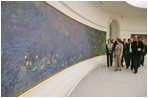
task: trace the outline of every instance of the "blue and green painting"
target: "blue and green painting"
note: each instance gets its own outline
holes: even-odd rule
[[[92,57],[101,55],[105,54],[106,32],[97,30],[93,28],[87,26],[75,21],[72,19],[64,15],[55,9],[43,2],[19,1],[14,2],[10,1],[2,1],[1,4],[1,96],[16,96],[16,95],[32,85],[53,74],[63,69],[64,68],[76,63]]]

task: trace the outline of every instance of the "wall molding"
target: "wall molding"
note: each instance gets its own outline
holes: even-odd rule
[[[123,30],[119,32],[123,33],[121,32],[127,32],[125,33],[130,32],[136,32],[138,33],[143,32],[141,33],[146,32],[148,31],[142,31],[130,30]]]
[[[72,8],[62,1],[59,1],[60,4],[72,12],[76,15],[85,20],[93,24],[102,28],[108,29],[107,28],[107,27],[100,25],[88,19],[80,14],[74,10]]]

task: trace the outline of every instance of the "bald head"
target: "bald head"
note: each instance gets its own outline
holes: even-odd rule
[[[138,36],[136,34],[134,37],[134,41],[138,41]]]
[[[129,43],[132,43],[133,41],[133,39],[131,38],[129,38]]]
[[[133,38],[130,38],[131,44],[133,42]]]

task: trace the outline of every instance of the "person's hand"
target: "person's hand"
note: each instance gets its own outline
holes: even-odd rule
[[[139,51],[141,51],[141,48],[136,49]]]
[[[115,59],[115,54],[114,57]]]
[[[109,53],[111,53],[110,51]]]
[[[121,55],[120,54],[119,59],[121,59]]]

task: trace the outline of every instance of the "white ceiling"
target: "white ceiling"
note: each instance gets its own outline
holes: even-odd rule
[[[124,1],[85,1],[87,2],[81,1],[74,1],[76,2],[70,1],[66,1],[62,2],[59,2],[62,7],[59,6],[55,6],[58,8],[62,11],[63,9],[61,8],[63,7],[65,12],[63,13],[67,13],[70,17],[75,17],[73,18],[85,24],[88,24],[88,26],[94,27],[94,28],[106,31],[108,27],[108,23],[111,18],[117,20],[120,26],[120,31],[124,31],[139,32],[147,32],[147,9],[139,8],[133,6],[129,4]],[[55,4],[56,5],[54,1],[53,4]]]
[[[101,6],[107,10],[111,11],[111,12],[115,13],[124,17],[133,17],[131,16],[138,17],[146,17],[147,15],[147,9],[142,8],[138,8],[133,6],[129,4],[124,1],[95,1],[98,6]]]

